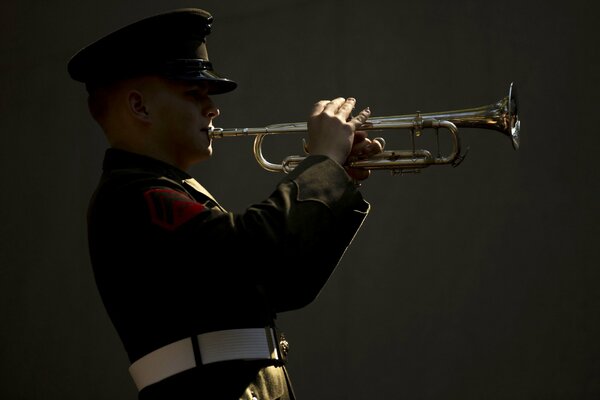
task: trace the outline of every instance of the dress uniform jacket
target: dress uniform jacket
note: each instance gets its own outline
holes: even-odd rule
[[[156,159],[116,149],[108,149],[105,155],[102,177],[90,203],[88,215],[89,250],[96,283],[106,309],[132,363],[159,348],[192,335],[222,330],[274,326],[276,314],[306,306],[317,297],[361,225],[369,210],[369,205],[340,166],[325,156],[310,156],[281,180],[267,200],[249,206],[243,213],[235,214],[222,208],[203,187],[185,172]],[[141,390],[139,399],[282,399],[293,398],[289,391],[285,366],[271,360],[254,361],[234,360],[199,366],[164,379]]]

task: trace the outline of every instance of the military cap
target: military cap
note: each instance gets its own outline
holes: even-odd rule
[[[83,48],[70,59],[67,66],[69,74],[74,80],[85,83],[88,88],[120,80],[144,75],[155,74],[178,80],[197,81],[205,81],[209,83],[209,94],[219,94],[234,90],[237,85],[234,81],[223,77],[213,70],[212,64],[207,57],[206,37],[210,34],[213,17],[208,11],[194,8],[183,8],[145,18],[115,31]]]

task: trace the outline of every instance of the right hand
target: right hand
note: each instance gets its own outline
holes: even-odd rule
[[[350,118],[353,109],[357,101],[353,98],[344,98],[340,97],[330,101],[328,100],[321,100],[314,105],[308,120],[307,126],[308,130],[308,139],[307,150],[310,155],[325,155],[337,162],[343,166],[351,152],[355,140],[354,135],[357,129],[368,119],[370,112],[368,108],[361,111],[357,116]]]

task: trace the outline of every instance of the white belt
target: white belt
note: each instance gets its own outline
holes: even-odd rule
[[[250,328],[215,331],[197,335],[198,346],[201,363],[203,365],[221,361],[234,360],[256,360],[265,359],[282,360],[278,350],[278,341],[272,328]],[[197,366],[193,343],[194,337],[188,337],[160,348],[146,355],[132,363],[129,370],[138,390],[183,371],[193,368]]]

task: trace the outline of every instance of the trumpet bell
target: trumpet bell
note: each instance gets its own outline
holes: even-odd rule
[[[512,145],[515,150],[519,150],[520,140],[520,121],[518,111],[517,93],[513,82],[509,87],[508,95],[496,102],[488,105],[472,108],[449,111],[378,117],[371,118],[367,121],[368,129],[387,129],[396,128],[401,124],[410,123],[415,120],[430,121],[447,121],[451,122],[460,128],[473,128],[494,130],[499,132],[510,138]]]

